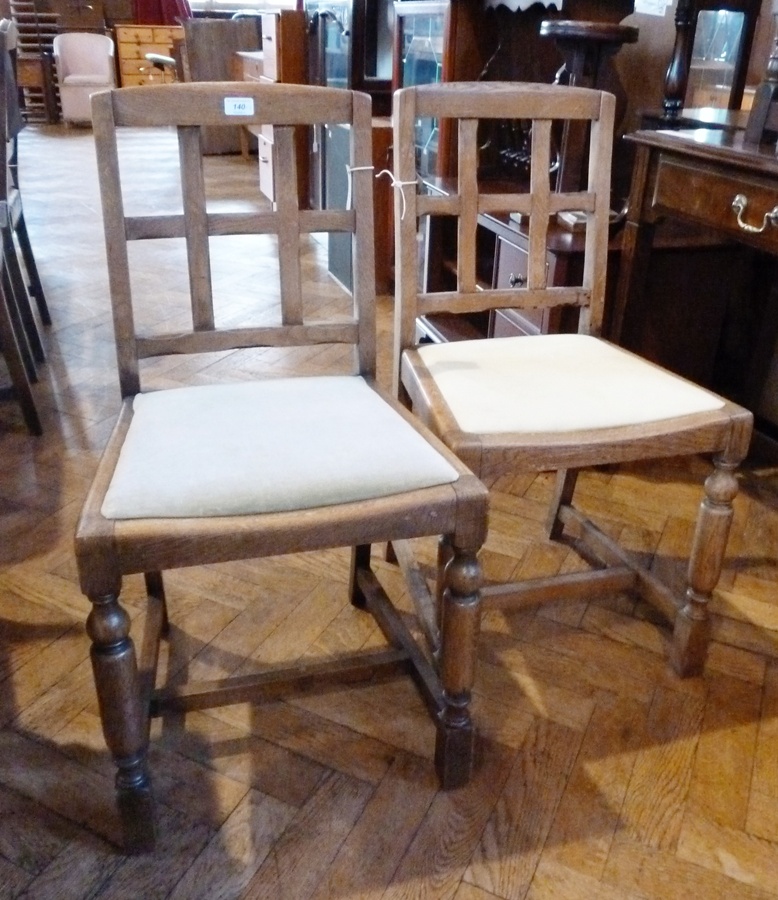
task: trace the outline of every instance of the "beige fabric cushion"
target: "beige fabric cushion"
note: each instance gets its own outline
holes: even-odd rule
[[[191,517],[246,514],[316,507],[385,496],[457,480],[457,471],[358,376],[283,379],[227,385],[192,387],[141,394],[134,399],[134,416],[101,512],[108,518]]]
[[[566,334],[515,337],[424,345],[418,349],[462,430],[469,433],[530,432],[559,432],[647,423],[723,407],[721,398],[604,341],[586,335]]]

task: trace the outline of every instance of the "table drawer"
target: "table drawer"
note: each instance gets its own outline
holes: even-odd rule
[[[746,199],[746,206],[740,217],[742,224],[761,229],[764,223],[764,216],[778,206],[778,192],[773,183],[744,175],[736,170],[714,170],[702,164],[690,165],[680,160],[664,157],[659,160],[652,206],[673,213],[695,220],[706,226],[718,229],[731,237],[751,243],[773,252],[778,252],[778,228],[768,222],[762,233],[757,233],[738,223],[738,213],[733,208],[733,200],[740,194]]]
[[[273,144],[267,140],[263,134],[257,135],[257,145],[259,172],[259,187],[261,192],[272,201],[275,199],[274,190],[273,163]]]
[[[116,26],[116,35],[118,43],[154,43],[154,30],[151,26],[147,27],[139,26]]]
[[[278,15],[274,14],[265,14],[261,15],[262,27],[263,75],[267,78],[273,80],[278,80]]]
[[[124,60],[140,60],[145,62],[146,54],[152,53],[157,54],[168,55],[170,47],[156,44],[124,43],[120,45],[119,59]]]
[[[248,81],[260,81],[263,75],[263,58],[259,53],[251,57],[242,56],[242,79]]]

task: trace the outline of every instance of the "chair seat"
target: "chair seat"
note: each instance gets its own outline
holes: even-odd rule
[[[725,405],[721,398],[618,347],[588,335],[558,334],[465,341],[424,345],[417,349],[462,431],[475,434],[552,432],[557,433],[645,424],[720,409]]]
[[[327,376],[315,378],[285,378],[264,382],[188,387],[136,395],[133,402],[133,418],[101,511],[105,517],[114,519],[203,517],[252,514],[310,508],[376,498],[457,481],[457,471],[424,440],[407,421],[358,376]]]

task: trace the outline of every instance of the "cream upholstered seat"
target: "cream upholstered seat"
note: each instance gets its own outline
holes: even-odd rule
[[[491,341],[458,341],[420,346],[419,355],[463,432],[563,433],[584,429],[620,428],[722,409],[723,399],[603,340],[580,334],[556,334],[550,335],[497,338]]]
[[[314,376],[244,383],[188,387],[136,395],[133,402],[133,418],[100,512],[110,519],[165,518],[244,515],[305,509],[372,499],[457,481],[458,472],[359,376]]]
[[[87,32],[66,32],[55,36],[52,45],[63,120],[72,123],[87,123],[91,121],[90,98],[94,92],[115,86],[114,40],[107,35]]]
[[[488,493],[482,484],[400,404],[375,386],[375,301],[371,153],[371,103],[368,95],[320,87],[219,82],[163,85],[102,92],[92,99],[120,380],[123,404],[77,526],[76,551],[81,586],[94,605],[87,622],[104,735],[118,767],[117,788],[126,851],[143,851],[154,846],[154,821],[148,761],[149,717],[167,712],[279,697],[281,690],[312,689],[389,674],[412,674],[436,727],[435,761],[443,787],[455,787],[469,780],[474,759],[474,728],[469,712],[479,621],[480,569],[476,554],[485,537]],[[168,615],[161,570],[343,547],[351,554],[348,600],[373,615],[387,646],[269,667],[233,678],[232,668],[210,682],[153,684]],[[199,127],[234,126],[237,115],[241,124],[274,127],[275,202],[271,210],[260,197],[257,169],[243,169],[239,200],[209,195]],[[348,125],[354,206],[311,211],[297,190],[295,127],[326,123]],[[442,535],[455,556],[432,589],[410,568],[408,588],[418,607],[418,628],[410,628],[371,568],[371,544]],[[331,229],[352,234],[353,293],[306,278],[315,233]],[[168,160],[150,159],[141,184],[123,178],[121,140],[136,141],[141,129],[168,126],[177,145]],[[137,658],[128,614],[118,600],[123,577],[144,572],[148,593],[141,659]],[[247,372],[263,353],[283,355],[282,369],[268,366],[253,378],[222,381],[212,375],[213,362],[227,353],[248,355]],[[229,290],[220,292],[219,247],[234,240],[247,264],[243,278],[231,268]],[[257,241],[276,242],[279,274],[251,268]],[[166,356],[179,381],[154,383],[141,361]],[[153,214],[176,194],[168,173],[171,159],[179,168],[181,209]],[[157,250],[151,276],[144,266],[143,246],[127,245],[150,239]],[[321,374],[325,355],[335,371]],[[188,292],[180,285],[188,262]],[[245,663],[254,671],[262,662],[253,658]]]
[[[679,674],[699,673],[705,661],[708,633],[707,603],[719,579],[737,488],[735,470],[749,447],[753,416],[746,410],[602,339],[609,227],[610,163],[615,98],[597,91],[556,86],[480,82],[422,86],[397,92],[393,111],[396,209],[395,387],[399,396],[483,480],[541,470],[557,470],[557,483],[547,523],[549,537],[559,539],[567,527],[593,566],[588,572],[484,587],[484,602],[521,606],[568,598],[585,598],[628,589],[637,590],[675,626],[671,659]],[[713,471],[707,480],[689,560],[687,590],[678,595],[588,519],[572,504],[577,473],[582,467],[700,453],[713,455]],[[418,317],[508,309],[528,310],[577,310],[578,333],[533,335],[416,346]],[[523,120],[532,126],[531,164],[528,180],[482,192],[478,180],[478,122],[487,118]],[[527,269],[512,287],[494,287],[477,281],[476,233],[479,216],[488,215],[507,222],[510,213],[519,213],[528,248]],[[414,127],[419,118],[446,120],[457,138],[458,170],[453,183],[424,184],[415,176]],[[435,291],[419,285],[418,226],[427,216],[452,217],[456,224],[455,278]],[[579,241],[584,258],[579,282],[561,286],[549,285],[548,243],[561,232],[556,216],[565,210],[585,213],[586,232]],[[588,182],[563,192],[555,189],[555,137],[569,121],[588,126]]]

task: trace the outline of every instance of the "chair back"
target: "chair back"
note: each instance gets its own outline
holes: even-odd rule
[[[96,81],[111,84],[115,83],[114,64],[114,40],[107,35],[84,32],[66,32],[55,36],[52,44],[54,56],[60,81],[72,76],[93,76]]]
[[[0,165],[0,203],[8,203],[10,190],[16,186],[16,174],[17,138],[24,125],[20,110],[18,88],[14,61],[18,34],[16,26],[11,20],[4,19],[0,21],[0,147],[5,147],[6,165]]]
[[[473,313],[504,308],[531,309],[568,306],[580,308],[578,331],[599,334],[602,328],[607,260],[610,196],[610,176],[615,98],[609,94],[589,89],[529,83],[489,82],[456,82],[407,88],[396,92],[394,100],[394,145],[396,254],[395,367],[403,350],[415,344],[417,317],[441,313]],[[522,120],[531,128],[530,177],[506,184],[479,181],[479,119]],[[528,242],[527,275],[511,287],[499,288],[478,281],[477,225],[485,215],[502,222],[506,234],[519,217]],[[454,217],[456,259],[448,261],[455,274],[444,290],[427,291],[419,282],[420,256],[424,244],[416,238],[424,217]],[[455,179],[417,179],[415,132],[419,119],[447,120],[457,145],[458,169]],[[575,235],[584,258],[580,285],[550,286],[547,250],[552,240],[572,240],[574,236],[560,227],[557,216],[566,211],[584,213],[584,232]],[[559,138],[567,122],[588,124],[588,182],[575,191],[563,192],[556,190]]]
[[[335,347],[336,363],[371,380],[375,373],[375,289],[371,152],[371,101],[367,95],[344,90],[302,85],[199,82],[138,87],[101,92],[92,97],[93,126],[96,143],[121,389],[125,398],[140,390],[140,359],[170,355],[223,353],[251,348],[320,348]],[[294,128],[325,124],[349,124],[351,196],[340,208],[309,209],[307,199],[298,194]],[[253,175],[244,162],[236,159],[237,193],[231,199],[224,196],[226,184],[208,182],[207,161],[201,151],[201,128],[228,127],[247,125],[254,131],[272,129],[272,163],[276,200],[272,204],[259,193],[258,166],[267,164],[253,156]],[[312,281],[314,267],[305,263],[324,249],[315,236],[332,231],[352,234],[352,293],[324,275]],[[239,241],[246,270],[236,273],[233,262],[221,264],[223,241]],[[134,280],[129,262],[137,262],[144,241],[155,254]],[[122,179],[122,164],[141,155],[144,162],[136,180]],[[169,140],[170,149],[148,151],[152,137]],[[277,257],[277,271],[267,270],[267,252]]]

